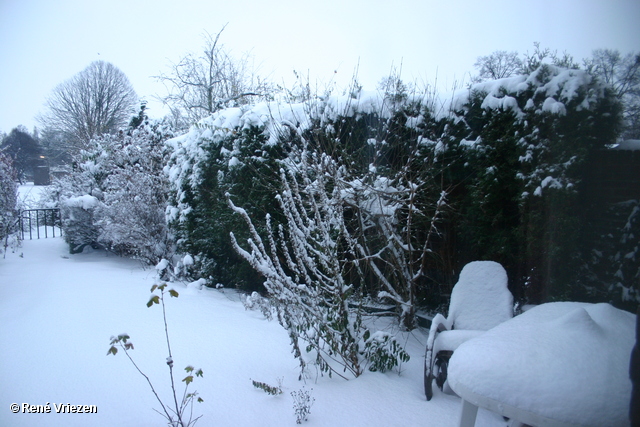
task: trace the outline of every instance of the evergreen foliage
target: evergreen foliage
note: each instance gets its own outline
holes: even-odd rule
[[[268,144],[267,137],[259,127],[250,127],[223,137],[218,137],[219,133],[201,123],[198,130],[207,135],[200,140],[201,157],[193,160],[198,174],[197,185],[193,185],[195,176],[189,173],[184,175],[176,198],[172,200],[173,209],[168,210],[168,219],[176,235],[179,251],[194,255],[195,265],[191,268],[196,276],[208,278],[211,285],[218,283],[231,283],[240,288],[249,291],[260,290],[262,281],[235,252],[228,237],[231,230],[241,237],[249,236],[243,230],[243,222],[229,210],[225,196],[228,192],[252,214],[261,215],[275,210],[276,203],[274,198],[277,187],[277,160],[285,157],[281,147]],[[181,152],[175,150],[168,167],[183,167],[174,163]],[[176,216],[180,207],[189,207],[182,211],[180,216]]]
[[[20,183],[24,182],[28,176],[32,178],[34,171],[34,167],[37,165],[38,157],[41,153],[41,149],[36,139],[22,125],[15,128],[6,136],[1,140],[0,148],[4,154],[10,157],[17,174],[17,178]]]
[[[477,85],[471,88],[467,100],[453,107],[454,121],[465,123],[450,140],[446,150],[455,150],[448,158],[462,157],[453,162],[464,165],[452,168],[463,173],[452,176],[452,184],[463,187],[450,202],[459,214],[458,234],[462,241],[463,252],[460,261],[464,263],[476,259],[496,260],[510,273],[512,291],[517,299],[540,302],[550,299],[580,299],[573,288],[576,281],[575,274],[582,262],[578,243],[585,223],[579,204],[579,196],[585,165],[598,148],[614,142],[618,129],[619,106],[605,86],[583,71],[564,69],[549,65],[543,65],[531,74]]]
[[[638,262],[640,258],[640,201],[634,199],[612,205],[605,212],[606,218],[611,219],[613,224],[620,224],[612,228],[611,233],[598,233],[595,237],[595,245],[586,248],[584,256],[587,262],[582,275],[583,294],[585,298],[594,301],[609,301],[617,306],[633,312],[637,309],[637,305],[640,300],[640,268]]]
[[[412,329],[416,304],[441,305],[455,282],[455,272],[468,261],[487,258],[502,263],[510,274],[510,287],[518,301],[540,302],[552,299],[584,299],[584,285],[574,274],[587,263],[581,248],[586,222],[580,203],[585,168],[600,149],[614,142],[620,130],[620,104],[607,86],[584,71],[543,64],[529,74],[476,84],[466,91],[460,91],[443,104],[423,94],[407,94],[407,87],[389,79],[378,97],[354,90],[348,96],[311,99],[301,104],[261,104],[220,111],[169,143],[173,154],[167,168],[175,195],[167,212],[182,251],[194,255],[196,262],[190,273],[216,282],[230,283],[250,291],[262,291],[260,275],[251,274],[226,237],[231,230],[239,243],[255,237],[224,205],[224,193],[253,220],[256,235],[269,242],[269,228],[259,219],[269,215],[275,240],[291,242],[291,237],[280,238],[277,229],[287,224],[286,214],[277,201],[287,183],[306,177],[317,184],[319,173],[308,175],[298,154],[303,147],[311,158],[331,160],[339,173],[325,184],[329,195],[338,187],[346,235],[354,243],[336,242],[338,249],[333,255],[343,263],[340,280],[355,286],[363,294],[394,303],[403,326]],[[310,213],[310,199],[298,207]],[[292,273],[292,267],[284,267],[285,276]]]

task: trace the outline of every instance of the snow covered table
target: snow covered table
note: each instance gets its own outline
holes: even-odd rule
[[[463,399],[460,426],[474,426],[478,406],[521,422],[539,427],[546,426],[627,426],[631,383],[628,377],[630,355],[635,341],[635,315],[615,308],[608,304],[589,304],[570,302],[560,302],[540,305],[495,327],[484,334],[461,345],[454,353],[450,361],[448,381],[451,388]]]

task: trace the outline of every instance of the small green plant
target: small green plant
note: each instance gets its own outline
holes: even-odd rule
[[[193,426],[201,416],[193,418],[193,401],[202,402],[203,398],[199,397],[197,391],[193,392],[188,392],[189,385],[193,382],[194,376],[198,377],[202,377],[203,373],[202,369],[196,369],[192,366],[187,366],[185,369],[187,376],[181,381],[185,383],[182,398],[179,403],[174,379],[173,366],[174,364],[170,344],[166,314],[164,296],[166,291],[172,297],[178,298],[178,292],[173,289],[166,290],[167,284],[158,285],[154,284],[151,289],[151,297],[146,306],[151,307],[155,304],[161,304],[163,311],[163,317],[168,354],[166,361],[169,369],[173,399],[173,404],[166,404],[159,396],[150,379],[139,367],[135,362],[129,353],[134,347],[128,334],[122,334],[111,337],[110,347],[107,354],[117,355],[119,348],[124,352],[136,369],[146,380],[159,403],[163,412],[153,409],[168,420],[169,426],[176,427],[186,427]],[[186,410],[189,409],[188,415]],[[154,292],[159,291],[159,294]]]
[[[368,369],[373,372],[386,372],[398,366],[400,362],[407,362],[410,358],[409,354],[404,350],[394,337],[387,333],[382,331],[378,331],[372,334],[367,330],[364,334],[365,345],[363,355],[370,363]]]
[[[302,421],[307,421],[309,415],[311,407],[316,400],[311,395],[312,388],[310,391],[303,388],[297,391],[291,392],[291,395],[293,399],[293,404],[294,412],[296,416],[296,423],[301,425]]]
[[[279,395],[283,393],[282,388],[282,378],[278,378],[277,381],[278,381],[278,385],[274,387],[266,383],[253,380],[251,380],[254,387],[262,390],[266,393],[270,395]]]

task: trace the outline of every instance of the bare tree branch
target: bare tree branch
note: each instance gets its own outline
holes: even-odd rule
[[[168,92],[166,96],[159,99],[172,110],[172,114],[176,115],[175,110],[180,110],[181,116],[186,117],[190,124],[210,115],[222,108],[237,106],[251,102],[252,98],[266,96],[270,90],[270,85],[256,76],[254,70],[249,67],[249,58],[246,54],[240,60],[235,60],[224,48],[219,39],[226,25],[214,36],[206,32],[204,48],[201,55],[188,54],[172,65],[169,72],[155,77],[165,85]]]

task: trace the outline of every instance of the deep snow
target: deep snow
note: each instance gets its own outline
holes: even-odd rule
[[[605,303],[589,304],[574,302],[554,302],[539,305],[461,345],[456,350],[450,360],[449,384],[454,391],[459,385],[481,396],[537,414],[574,425],[602,427],[629,426],[628,413],[632,386],[629,377],[629,360],[635,341],[636,316]],[[494,369],[499,362],[500,369]]]
[[[169,383],[165,361],[167,356],[160,306],[146,307],[156,270],[143,267],[136,261],[119,258],[100,251],[70,255],[63,240],[50,238],[23,242],[23,246],[0,261],[0,341],[2,345],[0,374],[0,426],[164,426],[166,421],[151,408],[160,408],[146,383],[123,354],[107,356],[110,336],[127,332],[136,348],[130,353],[144,372],[151,378],[164,400],[168,399]],[[460,398],[436,392],[432,401],[426,402],[423,392],[422,377],[426,331],[418,330],[411,334],[399,334],[412,358],[403,365],[401,374],[367,372],[355,380],[321,377],[298,382],[298,364],[291,353],[286,332],[274,321],[269,322],[257,311],[246,311],[235,291],[190,288],[176,283],[180,298],[167,300],[167,310],[173,355],[179,382],[184,366],[191,365],[204,370],[204,377],[195,379],[192,390],[197,390],[205,403],[195,404],[195,415],[202,415],[198,426],[277,426],[296,425],[291,392],[306,388],[315,399],[307,426],[457,426]],[[9,408],[11,403],[97,405],[98,414],[12,414]],[[270,396],[252,386],[251,379],[277,385],[278,378],[282,378],[284,393],[278,396]],[[480,410],[477,426],[506,426],[501,416]],[[378,319],[377,328],[397,332],[396,328]]]

